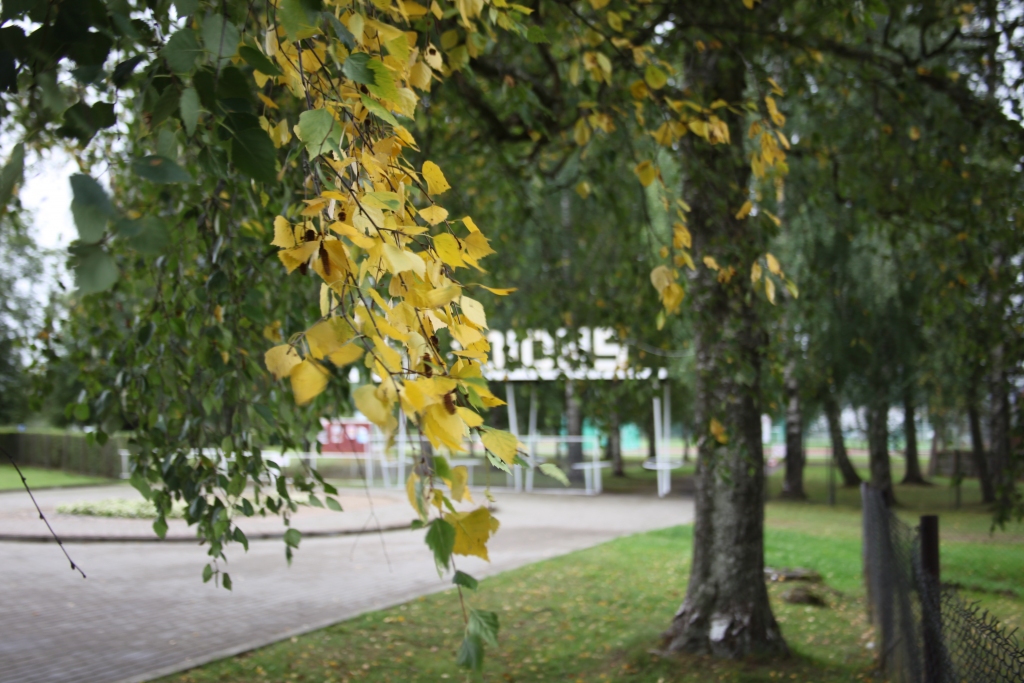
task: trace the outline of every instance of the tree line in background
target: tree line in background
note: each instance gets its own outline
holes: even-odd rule
[[[134,433],[166,458],[140,486],[167,487],[193,503],[237,482],[221,482],[212,468],[198,476],[183,464],[188,449],[221,446],[243,431],[251,443],[300,446],[314,437],[320,415],[350,411],[354,400],[345,381],[332,382],[303,408],[255,360],[320,317],[314,272],[283,278],[272,217],[309,206],[319,180],[308,141],[294,138],[308,99],[290,96],[261,39],[266,10],[279,11],[295,45],[318,55],[310,38],[321,36],[363,100],[389,102],[352,33],[373,37],[381,54],[382,19],[407,22],[430,69],[408,85],[420,101],[415,117],[398,118],[420,145],[409,154],[439,163],[452,187],[444,202],[452,216],[472,215],[494,244],[485,283],[519,288],[515,295],[488,302],[488,322],[497,329],[614,327],[637,365],[669,365],[699,460],[694,560],[685,600],[666,638],[666,648],[732,656],[786,649],[762,582],[764,484],[760,414],[787,416],[787,494],[801,496],[800,424],[824,412],[846,483],[856,483],[842,446],[839,416],[844,405],[866,410],[871,480],[893,501],[887,417],[892,406],[902,406],[909,426],[923,413],[942,435],[967,418],[975,466],[999,521],[1021,516],[1018,385],[1021,365],[1021,21],[1010,2],[647,2],[538,0],[521,6],[521,24],[479,31],[468,27],[483,3],[362,3],[280,0],[265,7],[191,0],[44,2],[4,2],[1,65],[4,139],[18,139],[3,168],[4,232],[25,241],[16,194],[27,157],[55,146],[67,150],[85,174],[102,175],[105,187],[75,177],[73,210],[80,237],[71,250],[78,291],[60,297],[67,314],[41,327],[4,317],[4,339],[31,329],[38,350],[0,368],[6,378],[21,375],[20,360],[34,359],[38,397],[49,386],[64,420]],[[610,382],[587,385],[586,406],[607,429],[632,420],[647,425],[649,386]],[[189,513],[212,539],[227,544],[213,511],[198,503]],[[914,429],[906,430],[907,480],[921,479]]]

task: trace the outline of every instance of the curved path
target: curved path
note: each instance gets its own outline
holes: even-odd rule
[[[88,573],[87,581],[71,571],[54,543],[2,541],[0,549],[0,683],[72,682],[91,683],[126,683],[146,680],[247,650],[449,587],[449,577],[439,578],[420,532],[396,531],[304,539],[291,567],[286,565],[282,541],[252,540],[248,554],[239,547],[228,550],[234,590],[230,592],[200,582],[206,551],[193,543],[127,542],[115,539],[150,534],[149,523],[141,520],[84,520],[54,513],[58,502],[135,495],[127,486],[43,491],[36,496],[58,532],[94,541],[102,536],[115,542],[66,542],[70,554]],[[481,577],[598,544],[619,536],[693,521],[691,499],[626,496],[523,495],[496,490],[496,513],[503,525],[491,544],[491,563],[461,557],[459,568]],[[299,514],[293,525],[309,532],[338,533],[408,524],[411,514],[403,491],[342,491],[343,514],[314,510]],[[31,537],[45,530],[23,492],[0,494],[0,537]],[[278,530],[280,522],[266,519],[246,529],[251,535]],[[170,534],[188,535],[180,523],[172,526]]]

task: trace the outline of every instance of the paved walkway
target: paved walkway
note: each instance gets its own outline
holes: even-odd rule
[[[291,567],[287,567],[281,540],[253,541],[247,554],[239,547],[228,552],[234,591],[228,592],[200,582],[206,551],[190,543],[67,543],[68,550],[90,577],[85,580],[71,570],[53,543],[0,542],[0,683],[72,682],[91,683],[125,683],[142,681],[237,653],[448,587],[450,578],[439,579],[423,539],[423,532],[405,531],[304,539]],[[503,526],[491,543],[491,564],[472,558],[460,558],[460,568],[479,578],[604,542],[615,537],[692,521],[693,507],[690,499],[620,496],[527,495],[496,491],[496,513]],[[306,512],[294,523],[301,529],[327,531],[373,527],[375,518],[381,525],[407,523],[411,515],[402,491],[347,491],[341,496],[346,513]],[[149,522],[132,520],[82,520],[54,514],[51,519],[58,533],[131,536],[149,530]],[[0,494],[0,535],[39,533],[28,524],[43,525],[18,493]],[[129,496],[134,492],[123,486],[39,492],[40,505],[49,513],[60,501]]]

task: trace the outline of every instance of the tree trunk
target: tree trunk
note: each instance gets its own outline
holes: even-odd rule
[[[1010,465],[1010,410],[1006,376],[1003,366],[1003,349],[1000,343],[992,352],[992,365],[993,369],[990,379],[990,454],[989,463],[996,501],[1002,507],[1008,510],[1012,499],[1014,486]]]
[[[929,418],[932,426],[933,436],[932,436],[928,469],[928,477],[936,477],[938,473],[938,459],[940,435],[944,430],[944,420],[940,418],[937,414],[931,413]]]
[[[987,460],[982,432],[980,415],[975,401],[969,399],[968,406],[968,415],[971,437],[971,454],[975,470],[978,477],[982,493],[982,499],[984,503],[994,503],[996,499],[995,491]]]
[[[579,398],[576,393],[575,381],[566,380],[565,394],[566,408],[567,436],[572,437],[580,437],[582,433],[582,412]],[[582,470],[572,468],[572,465],[583,462],[583,452],[582,443],[578,440],[568,442],[567,452],[568,456],[569,477],[576,480],[582,480]]]
[[[610,416],[609,423],[607,450],[606,456],[612,463],[612,472],[614,476],[625,477],[621,446],[621,432],[620,421],[618,413],[613,411]]]
[[[896,503],[893,489],[888,448],[888,415],[889,405],[886,400],[877,400],[867,407],[867,423],[871,485],[881,491],[884,499],[889,507]]]
[[[906,484],[926,484],[922,474],[918,454],[914,404],[912,390],[908,388],[904,394],[904,412],[905,456],[906,468],[904,477],[901,483]]]
[[[849,458],[846,448],[841,423],[841,412],[837,402],[830,390],[826,390],[824,396],[824,407],[831,439],[833,457],[840,470],[843,480],[843,485],[847,487],[859,486],[862,480]]]
[[[802,427],[802,417],[799,394],[799,385],[795,375],[795,364],[791,361],[787,366],[785,372],[785,390],[787,398],[786,423],[786,446],[785,475],[781,494],[783,498],[802,500],[807,498],[803,484],[803,479],[805,460]]]
[[[756,653],[780,654],[788,651],[770,605],[764,578],[764,507],[765,481],[760,422],[762,355],[768,339],[758,312],[766,303],[745,274],[767,247],[767,236],[759,221],[736,219],[734,207],[743,203],[751,172],[744,147],[746,132],[741,117],[727,116],[731,143],[711,146],[691,135],[683,139],[684,197],[690,206],[689,222],[696,254],[714,256],[724,268],[733,263],[739,274],[719,280],[710,268],[700,268],[693,277],[688,295],[694,315],[694,337],[696,356],[695,408],[697,443],[696,499],[691,570],[686,596],[664,636],[666,650],[703,653],[737,659]],[[688,71],[698,98],[708,101],[740,102],[746,97],[746,65],[735,49],[695,52]],[[714,10],[741,21],[749,17],[740,3],[716,6]]]

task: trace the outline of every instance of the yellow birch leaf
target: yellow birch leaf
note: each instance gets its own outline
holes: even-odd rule
[[[264,94],[257,92],[257,96],[263,103],[263,104],[272,109],[277,110],[279,109],[279,107],[276,102],[275,102]]]
[[[482,285],[479,285],[484,289],[498,296],[505,296],[518,290],[516,288],[493,288]]]
[[[460,297],[460,304],[463,316],[471,323],[479,328],[485,329],[488,327],[484,308],[481,303],[467,296]]]
[[[777,226],[781,226],[781,219],[777,216],[770,212],[764,209],[764,214]]]
[[[644,187],[648,187],[657,178],[658,170],[650,161],[646,160],[641,162],[634,168],[634,172],[637,176]]]
[[[763,277],[763,272],[760,263],[754,262],[751,268],[751,281],[755,283]]]
[[[348,343],[337,350],[333,351],[327,355],[328,360],[337,366],[341,367],[352,363],[360,359],[364,352],[363,348],[359,345],[355,343]]]
[[[661,294],[674,280],[671,271],[666,265],[659,265],[651,271],[650,277],[653,287]]]
[[[766,95],[765,100],[769,114],[773,122],[777,126],[783,126],[786,121],[786,117],[779,112],[777,105],[773,97]]]
[[[451,469],[452,478],[449,484],[452,500],[456,502],[472,502],[472,498],[468,486],[468,481],[469,475],[467,466],[461,465]]]
[[[383,246],[383,255],[389,270],[394,274],[411,271],[420,277],[423,277],[426,271],[426,266],[422,258],[416,254],[405,250],[394,245],[385,243]]]
[[[744,202],[744,203],[736,214],[735,213],[735,218],[739,220],[745,219],[750,213],[753,207],[752,202],[748,200]]]
[[[290,249],[286,249],[278,252],[278,257],[285,266],[289,274],[301,265],[308,262],[311,257],[317,252],[320,244],[318,240],[314,240],[300,245]]]
[[[775,256],[771,253],[767,253],[765,257],[768,268],[771,273],[778,276],[782,276],[782,271],[779,262]]]
[[[410,70],[409,79],[410,84],[421,90],[429,92],[431,88],[431,84],[433,75],[430,67],[422,61],[418,61]]]
[[[461,450],[465,429],[465,424],[459,415],[450,413],[442,403],[428,406],[421,419],[421,426],[423,433],[435,448],[443,445],[454,451]]]
[[[471,233],[480,233],[479,229],[471,217],[467,216],[462,219],[462,220],[465,225],[470,232]]]
[[[458,406],[457,408],[457,412],[469,428],[473,428],[478,427],[483,424],[483,418],[474,411],[466,407]]]
[[[302,362],[298,354],[294,348],[287,344],[283,344],[271,348],[265,354],[265,363],[267,368],[278,380],[290,374],[293,368],[297,365]]]
[[[683,223],[677,222],[673,224],[673,236],[674,246],[678,249],[684,248],[688,249],[692,247],[692,236],[687,227]]]
[[[433,205],[419,210],[419,215],[432,226],[436,225],[446,219],[449,215],[447,210],[437,205]]]
[[[574,140],[578,146],[584,146],[589,142],[591,135],[591,130],[584,117],[577,120],[575,125],[573,134]]]
[[[697,119],[689,121],[688,125],[691,131],[703,139],[707,140],[709,136],[709,128],[707,122]]]
[[[439,308],[449,304],[461,295],[462,288],[454,283],[441,288],[435,289],[429,292],[426,297],[427,305],[424,307],[431,308]]]
[[[466,265],[462,257],[461,248],[457,239],[452,235],[448,233],[444,233],[434,237],[433,240],[434,247],[441,261],[452,268],[465,267]]]
[[[516,456],[518,443],[516,437],[506,431],[488,428],[485,429],[481,428],[481,439],[486,449],[499,458],[508,464],[512,464]]]
[[[319,364],[307,359],[294,367],[290,374],[291,384],[296,403],[301,406],[307,404],[324,391],[328,383],[329,375]]]
[[[277,216],[274,220],[274,239],[271,244],[275,246],[287,249],[292,248],[296,246],[293,230],[291,224],[282,216]]]
[[[498,520],[492,516],[488,508],[482,506],[471,512],[467,513],[447,513],[444,519],[454,527],[456,532],[453,553],[466,556],[476,556],[489,561],[488,553],[486,544],[492,534],[498,530],[499,526]]]
[[[711,256],[706,256],[702,259],[705,266],[715,271],[721,270],[715,259]]]
[[[645,70],[644,79],[647,85],[653,90],[658,90],[664,87],[667,82],[667,75],[664,71],[653,64],[648,64]]]
[[[392,417],[391,412],[388,407],[381,402],[377,395],[377,390],[374,385],[368,384],[360,387],[351,393],[356,408],[372,422],[377,425],[383,428],[389,422]]]
[[[472,233],[463,240],[463,245],[465,254],[475,261],[496,252],[490,247],[489,242],[483,234],[477,231]]]
[[[599,10],[603,8],[609,4],[610,0],[588,0],[595,11]]]
[[[422,498],[422,490],[419,486],[420,478],[415,472],[411,472],[407,479],[406,486],[407,496],[411,506],[416,510],[421,519],[426,520],[426,507]]]
[[[451,188],[438,164],[431,161],[425,161],[422,167],[422,174],[428,185],[428,194],[433,195],[442,194]]]
[[[662,294],[662,301],[665,309],[668,314],[673,314],[677,311],[685,296],[685,292],[678,283],[674,282],[666,287]]]
[[[330,353],[337,350],[351,338],[351,330],[341,318],[330,318],[316,324],[308,330],[305,335],[306,341],[309,346],[310,352],[314,359],[320,360]]]
[[[775,285],[774,281],[770,278],[765,278],[765,292],[768,299],[770,303],[775,304]]]
[[[725,431],[725,427],[716,418],[712,418],[709,427],[713,436],[719,443],[724,445],[728,443],[728,437]]]

